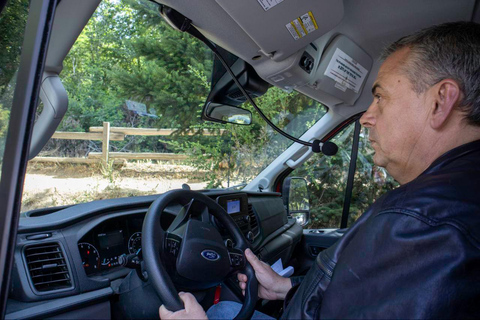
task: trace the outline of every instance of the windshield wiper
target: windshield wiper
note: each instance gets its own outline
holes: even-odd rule
[[[237,185],[235,185],[227,188],[224,190],[230,190],[234,189],[239,188],[239,189],[244,187],[247,186],[247,183],[242,183]]]

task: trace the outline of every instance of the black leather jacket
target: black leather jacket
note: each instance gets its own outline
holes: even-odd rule
[[[282,318],[287,319],[320,318],[328,319],[335,318],[478,318],[480,314],[480,141],[475,141],[452,150],[441,156],[424,172],[414,180],[382,196],[369,208],[339,241],[319,254],[314,264],[289,302]]]

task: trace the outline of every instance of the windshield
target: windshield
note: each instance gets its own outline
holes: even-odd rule
[[[201,121],[201,111],[211,86],[210,80],[213,66],[213,55],[205,45],[187,34],[176,31],[166,24],[158,14],[157,5],[148,1],[109,0],[102,2],[65,59],[60,77],[69,97],[68,111],[56,132],[38,156],[29,162],[22,201],[22,212],[40,208],[68,205],[101,199],[154,194],[189,185],[191,189],[231,188],[240,187],[249,182],[292,143],[269,128],[249,105],[241,106],[253,111],[253,125],[239,126]],[[287,92],[271,87],[266,94],[256,99],[256,103],[272,121],[291,135],[300,136],[326,113],[327,109],[317,102],[296,92]]]

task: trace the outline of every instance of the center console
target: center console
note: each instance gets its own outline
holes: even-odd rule
[[[242,193],[227,195],[220,196],[216,198],[217,203],[225,209],[225,210],[235,222],[242,232],[247,240],[253,242],[258,232],[258,223],[254,213],[251,205],[249,205],[247,195]],[[221,231],[225,230],[219,221],[215,221]]]

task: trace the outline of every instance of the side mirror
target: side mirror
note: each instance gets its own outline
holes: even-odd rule
[[[244,125],[250,125],[252,121],[252,115],[250,111],[242,108],[218,103],[211,102],[207,102],[204,108],[203,113],[203,119],[213,121],[224,123],[230,123]]]
[[[310,221],[310,215],[309,194],[307,186],[307,182],[304,178],[296,177],[289,177],[284,180],[282,190],[282,194],[286,208],[287,208],[287,212],[291,217],[295,218],[298,223],[303,226],[307,225]]]

